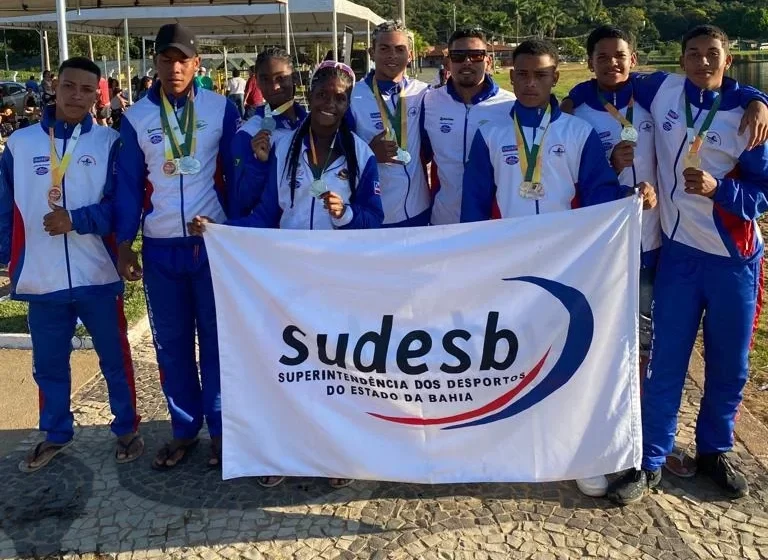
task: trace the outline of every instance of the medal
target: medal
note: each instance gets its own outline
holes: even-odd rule
[[[630,125],[622,128],[620,136],[621,140],[629,142],[636,143],[639,137],[637,129],[634,126]]]
[[[276,120],[270,114],[262,119],[261,124],[260,130],[269,132],[271,133],[275,131],[277,126]]]
[[[197,159],[191,156],[185,156],[180,158],[178,168],[180,173],[184,175],[193,175],[199,173],[201,169],[201,162]]]
[[[542,166],[542,152],[541,147],[551,122],[551,107],[548,106],[538,126],[534,130],[533,145],[529,147],[526,137],[514,111],[513,118],[517,144],[520,157],[520,169],[524,179],[519,188],[519,194],[523,199],[538,200],[544,198],[545,192],[541,180]]]
[[[328,188],[325,182],[321,179],[317,179],[312,182],[310,189],[310,192],[313,197],[318,198],[322,195],[328,192]]]
[[[63,193],[61,187],[57,185],[52,185],[48,191],[47,195],[48,203],[49,207],[53,210],[58,206],[59,206],[63,196]]]
[[[702,161],[699,151],[703,143],[703,140],[707,133],[719,108],[722,96],[718,95],[715,99],[697,134],[694,130],[694,120],[692,114],[691,105],[687,95],[685,95],[686,122],[688,145],[688,151],[683,158],[683,170],[690,168],[701,169]]]
[[[162,166],[162,170],[165,176],[174,176],[179,173],[178,169],[177,160],[173,160],[165,161]]]
[[[49,207],[53,210],[56,206],[60,206],[63,201],[63,179],[71,160],[80,136],[81,128],[81,124],[77,124],[73,130],[64,154],[60,160],[55,145],[54,128],[52,125],[49,129],[50,152],[51,168],[51,185],[47,193],[47,202]]]
[[[699,169],[701,168],[701,158],[698,152],[688,152],[684,155],[683,162],[683,170],[690,168]]]
[[[412,158],[408,151],[402,148],[398,148],[397,153],[394,159],[400,162],[404,165],[408,165],[411,162]]]
[[[384,128],[387,133],[387,139],[394,141],[398,144],[397,154],[393,159],[407,166],[412,160],[411,154],[407,150],[407,131],[408,127],[407,116],[406,97],[403,90],[401,91],[395,114],[393,115],[388,105],[383,99],[379,90],[378,84],[376,79],[372,77],[371,87],[373,95],[377,103]]]

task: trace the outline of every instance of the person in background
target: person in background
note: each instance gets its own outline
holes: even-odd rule
[[[148,76],[145,76],[141,78],[136,96],[137,101],[141,99],[148,94],[152,86],[153,82],[152,78]]]
[[[266,104],[257,107],[252,117],[246,121],[236,134],[232,149],[235,166],[235,177],[230,190],[230,218],[237,218],[250,214],[260,199],[265,185],[269,167],[267,163],[272,143],[283,136],[290,135],[303,121],[307,113],[303,106],[295,100],[295,85],[293,79],[294,70],[290,54],[281,47],[267,49],[258,55],[255,67],[257,78],[257,87],[266,99]]]
[[[24,117],[28,123],[35,123],[39,121],[41,116],[40,105],[38,98],[38,96],[31,87],[28,87],[24,100]]]
[[[356,84],[347,116],[350,126],[364,141],[368,142],[379,163],[382,202],[385,214],[384,227],[412,227],[429,225],[431,198],[421,151],[420,116],[423,98],[430,87],[425,83],[406,77],[406,70],[413,57],[408,31],[401,23],[390,21],[378,25],[373,32],[371,54],[375,62],[375,70],[367,75],[364,80]]]
[[[116,189],[115,224],[119,272],[128,281],[143,279],[162,386],[171,416],[172,438],[157,451],[151,466],[158,471],[176,468],[195,444],[205,421],[211,438],[209,466],[220,467],[222,436],[220,375],[215,303],[210,266],[202,239],[188,236],[187,224],[196,214],[205,214],[218,221],[226,220],[226,187],[232,176],[232,159],[230,151],[238,120],[237,110],[229,100],[194,84],[194,77],[200,62],[197,39],[190,30],[179,24],[166,24],[158,30],[154,63],[160,76],[148,94],[126,111],[122,124]],[[143,235],[142,266],[132,246],[140,227]],[[199,373],[195,349],[199,347]]]
[[[245,118],[250,119],[255,114],[257,107],[264,103],[264,99],[261,91],[258,85],[256,64],[250,67],[249,68],[249,77],[246,83],[245,97],[244,101],[245,105]]]
[[[111,109],[110,105],[111,99],[109,81],[102,75],[99,80],[98,85],[98,94],[95,106],[96,112],[96,119],[98,124],[104,126],[108,126],[111,115]]]
[[[445,87],[431,89],[424,97],[422,112],[422,145],[425,159],[432,162],[431,173],[433,202],[431,220],[432,225],[460,223],[464,168],[477,129],[483,124],[490,122],[499,122],[508,119],[515,97],[512,93],[499,88],[488,71],[489,60],[485,33],[478,29],[464,28],[453,32],[448,44],[448,79]]]
[[[235,104],[242,120],[245,113],[244,100],[246,84],[246,80],[240,77],[240,70],[236,68],[232,70],[232,77],[227,80],[226,93],[227,97]]]
[[[49,105],[55,102],[55,89],[53,83],[53,78],[52,74],[49,70],[43,71],[42,92],[42,105]]]
[[[114,263],[114,256],[104,238],[113,232],[114,162],[118,139],[116,131],[94,125],[90,112],[98,93],[99,68],[89,59],[77,57],[62,62],[55,106],[46,107],[42,123],[17,132],[10,138],[0,161],[0,263],[9,263],[13,299],[29,302],[28,319],[33,348],[33,377],[40,391],[40,430],[46,433],[45,439],[33,447],[19,465],[21,472],[29,473],[41,469],[74,441],[74,420],[70,405],[70,357],[77,319],[81,319],[91,336],[107,386],[110,406],[114,417],[111,428],[117,439],[114,458],[117,463],[128,463],[143,455],[144,443],[138,432],[140,418],[137,412],[133,370],[122,299],[123,285]]]
[[[32,91],[37,94],[40,94],[40,87],[34,76],[30,76],[26,83],[25,84],[26,89]]]
[[[206,89],[210,91],[214,91],[214,85],[212,80],[207,74],[207,69],[204,67],[200,67],[195,78],[195,84],[200,88]]]

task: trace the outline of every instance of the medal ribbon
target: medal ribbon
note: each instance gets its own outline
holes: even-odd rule
[[[396,111],[393,116],[387,104],[383,99],[378,87],[377,81],[374,76],[372,80],[372,86],[373,95],[377,102],[381,115],[382,120],[387,131],[392,130],[395,135],[395,140],[401,149],[407,150],[407,121],[406,98],[404,91],[401,90]]]
[[[689,154],[696,155],[702,146],[703,140],[711,125],[720,105],[722,96],[718,94],[714,101],[710,110],[702,125],[697,133],[694,132],[694,120],[692,114],[691,103],[686,93],[685,100],[687,134],[689,145]]]
[[[165,157],[166,161],[193,155],[196,148],[194,94],[190,90],[181,118],[181,125],[175,111],[161,87],[161,119],[164,131],[165,143]]]
[[[294,100],[292,99],[285,103],[276,108],[277,109],[272,109],[268,102],[265,106],[265,117],[270,116],[278,116],[282,114],[294,105]]]
[[[334,135],[325,163],[322,168],[319,165],[314,140],[314,136],[310,128],[309,135],[309,140],[312,160],[311,164],[313,176],[316,181],[321,179],[330,162],[336,142],[336,135]]]
[[[540,148],[551,121],[551,106],[548,106],[537,129],[543,131],[537,139],[534,133],[534,142],[532,148],[530,149],[515,112],[513,116],[521,168],[524,175],[525,182],[541,183],[542,155]],[[519,150],[522,145],[523,151]]]
[[[53,125],[49,129],[51,168],[51,176],[52,186],[57,187],[61,187],[63,178],[70,163],[81,132],[81,124],[77,124],[73,131],[63,157],[59,159],[55,144],[54,129]]]
[[[634,101],[633,96],[630,97],[626,111],[626,117],[622,115],[618,109],[606,99],[602,93],[598,90],[598,98],[608,113],[610,114],[626,128],[631,128],[633,125],[633,111]]]

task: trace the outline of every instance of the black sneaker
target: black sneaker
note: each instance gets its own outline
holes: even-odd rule
[[[627,505],[639,501],[653,489],[660,484],[661,478],[661,469],[654,471],[630,469],[622,476],[611,484],[607,493],[608,498],[619,505]]]
[[[749,491],[748,484],[745,477],[742,474],[735,470],[725,453],[715,453],[713,454],[702,454],[697,457],[697,473],[707,476],[725,492],[729,497],[734,499],[748,495]]]

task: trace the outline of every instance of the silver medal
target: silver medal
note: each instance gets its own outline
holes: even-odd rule
[[[277,126],[276,120],[271,115],[267,115],[262,119],[261,124],[261,130],[269,132],[273,132],[276,130]]]
[[[398,148],[397,153],[394,159],[406,165],[407,165],[411,162],[412,158],[409,152],[402,148]]]
[[[637,129],[633,126],[623,126],[620,137],[622,141],[633,142],[631,143],[636,143],[639,137]]]
[[[197,159],[191,156],[185,156],[179,159],[179,173],[186,175],[193,175],[199,173],[201,170],[201,162]]]
[[[321,179],[317,179],[312,182],[310,189],[310,193],[313,197],[317,198],[329,191],[325,182]]]

